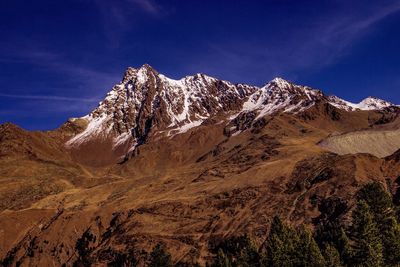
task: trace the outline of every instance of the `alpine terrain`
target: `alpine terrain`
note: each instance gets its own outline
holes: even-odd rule
[[[359,103],[352,103],[310,87],[297,85],[280,78],[275,78],[261,87],[234,83],[199,74],[174,80],[159,73],[147,64],[137,69],[129,67],[123,76],[93,111],[81,118],[70,118],[56,130],[29,132],[11,123],[0,124],[0,258],[5,266],[90,266],[168,266],[173,263],[182,266],[213,264],[217,266],[289,266],[273,253],[287,248],[272,233],[301,231],[297,240],[310,240],[304,247],[317,249],[323,263],[319,265],[295,264],[290,266],[338,266],[327,262],[336,259],[343,264],[358,266],[356,260],[370,256],[357,256],[359,250],[357,220],[362,217],[365,225],[373,220],[366,215],[368,209],[375,210],[365,192],[379,192],[390,199],[390,207],[380,214],[395,213],[400,201],[400,106],[370,96]],[[348,244],[353,254],[348,254],[342,245],[331,244],[320,234],[334,228],[349,238]],[[244,254],[234,249],[236,244],[242,244],[242,238],[251,243],[254,253],[260,259],[249,265],[240,262]],[[383,258],[375,257],[377,266],[392,263],[397,259],[389,259],[389,247],[382,238],[381,247]],[[158,259],[171,263],[156,264]],[[217,265],[218,260],[228,265]]]

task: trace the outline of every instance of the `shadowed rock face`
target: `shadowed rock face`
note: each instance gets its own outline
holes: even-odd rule
[[[245,85],[236,85],[200,74],[173,81],[146,65],[139,69],[129,68],[123,78],[92,113],[82,118],[69,120],[57,130],[46,132],[29,132],[11,124],[0,125],[0,258],[10,265],[20,264],[24,266],[72,265],[77,259],[99,265],[105,265],[122,254],[133,256],[144,263],[147,253],[160,241],[166,244],[175,261],[204,263],[210,256],[210,247],[222,238],[247,233],[259,244],[265,239],[272,217],[277,215],[293,224],[304,223],[310,225],[338,218],[346,222],[354,201],[354,194],[360,186],[373,180],[394,185],[392,191],[396,195],[400,170],[399,151],[382,159],[371,154],[383,151],[390,153],[389,143],[399,150],[399,145],[389,133],[398,132],[397,107],[387,107],[387,103],[370,99],[363,104],[353,105],[337,98],[328,98],[321,91],[275,79],[261,88]],[[369,150],[370,154],[331,153],[318,143],[344,148]]]

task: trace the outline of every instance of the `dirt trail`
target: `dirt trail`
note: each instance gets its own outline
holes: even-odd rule
[[[294,200],[290,209],[288,213],[287,218],[289,221],[291,218],[293,213],[296,209],[297,204],[302,197],[308,192],[308,189],[304,189]]]

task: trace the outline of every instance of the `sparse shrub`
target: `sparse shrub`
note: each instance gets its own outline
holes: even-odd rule
[[[173,266],[171,258],[171,256],[165,249],[164,245],[160,244],[157,244],[154,248],[150,255],[150,260],[149,267],[171,267]]]

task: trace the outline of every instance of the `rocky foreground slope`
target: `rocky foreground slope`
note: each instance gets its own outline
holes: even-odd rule
[[[231,83],[200,74],[177,80],[168,79],[149,66],[145,65],[138,69],[129,68],[121,81],[107,95],[95,110],[86,116],[69,120],[57,130],[45,132],[28,132],[12,124],[0,125],[0,256],[9,265],[19,263],[25,266],[71,265],[80,257],[79,242],[87,241],[93,264],[106,265],[116,252],[135,250],[145,262],[147,252],[159,242],[167,244],[175,262],[207,262],[212,256],[210,245],[222,238],[247,233],[260,243],[268,231],[272,216],[277,215],[294,225],[302,223],[315,227],[321,214],[328,212],[323,207],[338,200],[346,204],[334,214],[346,220],[354,202],[354,194],[360,186],[372,180],[380,182],[389,191],[395,195],[400,174],[399,145],[395,136],[392,144],[382,137],[348,138],[358,134],[367,135],[399,130],[399,107],[385,101],[369,97],[357,105],[333,96],[326,96],[322,91],[294,84],[277,77],[262,87]],[[369,140],[374,140],[374,146],[365,147]]]

